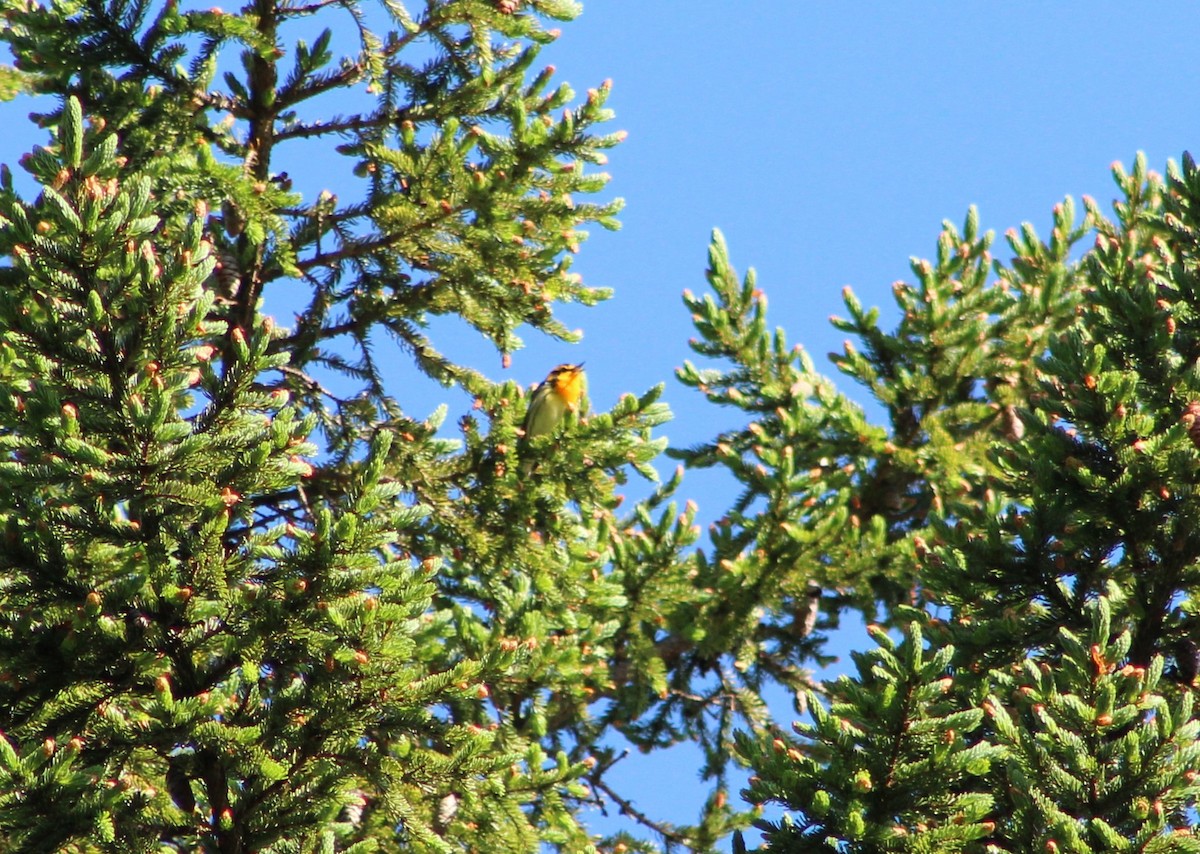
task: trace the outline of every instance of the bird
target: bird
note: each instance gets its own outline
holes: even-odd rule
[[[532,394],[523,425],[523,439],[526,446],[530,440],[552,433],[558,426],[568,411],[576,411],[586,388],[586,377],[582,364],[565,364],[557,366],[550,371],[545,380],[536,387]],[[533,470],[532,460],[526,460],[522,465],[522,474],[527,475]]]

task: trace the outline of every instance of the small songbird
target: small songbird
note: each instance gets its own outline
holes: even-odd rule
[[[552,433],[568,411],[576,411],[586,388],[586,378],[581,364],[562,364],[552,369],[544,381],[533,391],[523,426],[525,443],[534,438]],[[534,466],[527,459],[522,466],[522,474],[527,476]]]

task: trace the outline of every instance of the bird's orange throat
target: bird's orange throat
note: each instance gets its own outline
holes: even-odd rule
[[[555,390],[567,404],[568,408],[573,411],[576,407],[584,389],[585,375],[582,369],[577,366],[563,371],[554,378],[554,386]]]

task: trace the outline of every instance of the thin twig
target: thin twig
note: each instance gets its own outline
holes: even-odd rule
[[[600,778],[596,776],[589,779],[593,788],[602,791],[619,806],[623,815],[630,816],[638,822],[658,834],[667,842],[682,845],[688,845],[689,837],[660,822],[655,821],[634,806],[632,802],[622,797]]]
[[[315,391],[328,398],[340,406],[345,404],[346,400],[336,395],[325,387],[317,380],[299,369],[289,365],[284,365],[279,368],[280,372],[297,379],[308,387],[310,391]]]

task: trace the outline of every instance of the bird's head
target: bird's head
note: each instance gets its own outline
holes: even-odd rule
[[[583,362],[578,364],[562,364],[554,368],[547,377],[546,382],[550,388],[564,400],[569,408],[574,410],[585,388],[585,373],[583,369]]]

